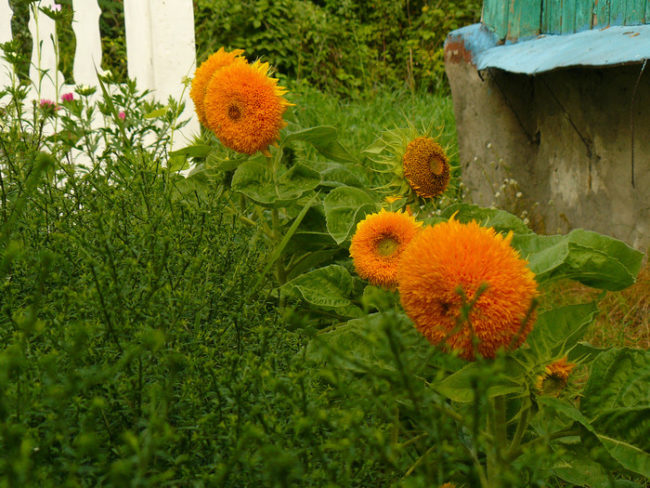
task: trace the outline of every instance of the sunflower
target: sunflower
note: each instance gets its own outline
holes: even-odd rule
[[[567,362],[568,358],[564,357],[546,366],[544,374],[538,376],[536,387],[539,393],[556,396],[565,388],[568,382],[568,378],[571,372],[577,364]]]
[[[215,72],[207,85],[204,106],[208,126],[225,146],[241,153],[250,154],[265,150],[279,137],[279,132],[286,124],[282,117],[289,102],[281,96],[287,91],[276,84],[278,80],[268,76],[269,65],[258,61],[249,65],[245,60],[238,58],[229,65]]]
[[[404,202],[414,202],[421,198],[426,199],[432,199],[436,197],[446,196],[453,199],[458,189],[458,185],[454,175],[457,168],[452,165],[448,156],[447,150],[431,137],[431,128],[418,129],[410,125],[406,128],[387,130],[365,151],[367,156],[372,162],[372,170],[389,175],[392,178],[379,188],[388,196],[399,196],[405,198]],[[441,132],[438,137],[443,137]]]
[[[456,350],[462,358],[471,360],[475,358],[475,339],[478,352],[484,357],[493,358],[499,348],[518,347],[530,331],[534,320],[532,303],[537,294],[537,285],[532,272],[527,268],[527,264],[510,245],[511,235],[505,238],[490,228],[482,227],[475,222],[464,224],[453,219],[425,229],[416,236],[403,252],[398,271],[399,292],[403,307],[418,329],[431,343]],[[467,312],[468,303],[472,305]]]
[[[431,138],[427,137],[418,137],[410,142],[407,147],[402,159],[404,176],[415,193],[422,198],[434,198],[444,193],[449,183],[450,175],[450,169],[448,159],[442,147]]]
[[[237,58],[243,54],[243,50],[237,49],[227,53],[222,46],[218,51],[214,53],[196,69],[192,83],[190,92],[190,96],[194,103],[197,115],[201,124],[207,127],[207,122],[204,107],[204,100],[208,83],[215,72],[220,69],[231,64]]]
[[[412,216],[401,212],[389,212],[382,209],[379,213],[370,214],[362,221],[357,224],[356,232],[351,240],[350,251],[356,271],[363,278],[368,280],[374,285],[390,289],[394,289],[397,285],[397,268],[400,257],[407,244],[411,241],[418,231],[421,223],[416,221]]]

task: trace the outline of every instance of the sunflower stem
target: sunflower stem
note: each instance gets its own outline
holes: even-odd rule
[[[519,420],[516,431],[506,457],[507,459],[512,460],[514,455],[517,451],[528,426],[530,417],[531,409],[530,407],[526,407],[521,411]]]
[[[501,486],[502,477],[507,467],[503,454],[503,450],[507,444],[506,415],[506,399],[504,395],[499,395],[490,400],[488,419],[493,437],[493,442],[491,447],[488,451],[487,462],[487,475],[489,486]]]

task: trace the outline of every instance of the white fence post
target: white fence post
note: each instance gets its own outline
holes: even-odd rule
[[[97,74],[104,72],[101,68],[102,56],[101,33],[100,35],[99,19],[101,12],[96,0],[73,0],[74,17],[73,20],[73,30],[77,41],[73,69],[73,75],[76,84],[81,84],[91,86],[98,86]]]
[[[170,96],[185,102],[186,108],[180,119],[190,118],[190,123],[181,130],[181,137],[174,136],[174,148],[185,145],[192,136],[199,133],[200,127],[193,110],[193,105],[189,97],[189,88],[185,88],[182,83],[184,78],[193,75],[196,65],[193,7],[192,0],[124,0],[127,53],[129,76],[136,79],[140,88],[152,89],[156,98],[163,102]]]
[[[63,75],[57,70],[57,47],[54,42],[56,38],[55,21],[40,11],[38,7],[46,7],[53,8],[55,0],[41,0],[31,6],[30,18],[28,26],[32,37],[32,53],[30,71],[30,75],[37,97],[57,101],[59,90],[64,80]]]
[[[13,12],[9,4],[8,0],[0,0],[0,43],[8,42],[12,40],[11,20],[13,15]],[[4,59],[3,53],[0,52],[0,89],[1,89],[12,84],[13,66]]]

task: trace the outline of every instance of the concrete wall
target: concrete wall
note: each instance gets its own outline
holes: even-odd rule
[[[633,101],[633,91],[641,70],[640,64],[605,68],[575,68],[553,71],[534,76],[520,75],[492,69],[478,73],[469,56],[455,45],[450,45],[445,52],[446,69],[453,95],[463,179],[472,201],[485,206],[495,205],[520,214],[525,210],[535,231],[546,233],[563,233],[573,228],[581,227],[616,237],[643,251],[650,246],[650,100],[650,65],[641,78]],[[513,185],[517,191],[507,191]]]

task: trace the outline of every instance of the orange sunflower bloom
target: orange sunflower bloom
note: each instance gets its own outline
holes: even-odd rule
[[[351,240],[350,251],[356,271],[363,278],[368,280],[374,285],[390,289],[394,289],[397,285],[397,268],[399,259],[406,246],[413,238],[419,230],[421,223],[416,221],[412,216],[401,212],[389,212],[382,209],[379,213],[370,214],[362,221],[357,224],[356,232]]]
[[[490,228],[482,227],[475,222],[463,224],[452,218],[450,221],[426,228],[416,236],[403,253],[398,272],[399,291],[403,308],[421,333],[433,344],[454,349],[463,358],[470,360],[475,359],[474,338],[477,338],[477,352],[484,357],[493,358],[500,347],[519,347],[532,328],[535,316],[531,312],[533,298],[538,294],[534,274],[527,268],[527,264],[510,245],[511,235],[505,238]],[[461,290],[465,297],[465,303],[475,302],[467,315],[469,320],[462,320],[463,300]]]
[[[214,53],[196,69],[192,83],[190,92],[190,96],[194,103],[197,115],[201,124],[207,127],[207,121],[204,108],[204,100],[207,86],[213,74],[218,70],[231,64],[237,58],[243,54],[243,50],[237,49],[227,53],[222,46],[218,51]]]
[[[402,159],[404,176],[415,193],[422,198],[433,198],[442,194],[447,188],[450,178],[450,169],[448,159],[442,147],[431,138],[427,137],[418,137],[410,142],[407,147]]]
[[[239,58],[229,65],[215,72],[207,86],[204,104],[208,126],[225,146],[241,153],[250,154],[266,150],[279,136],[279,132],[286,124],[283,119],[283,113],[290,103],[281,96],[286,92],[284,88],[277,85],[278,80],[267,76],[269,64],[257,62],[250,64]]]
[[[565,357],[550,364],[546,367],[543,375],[538,376],[536,386],[538,391],[542,394],[557,396],[567,385],[569,376],[576,364],[567,362],[569,358]]]

